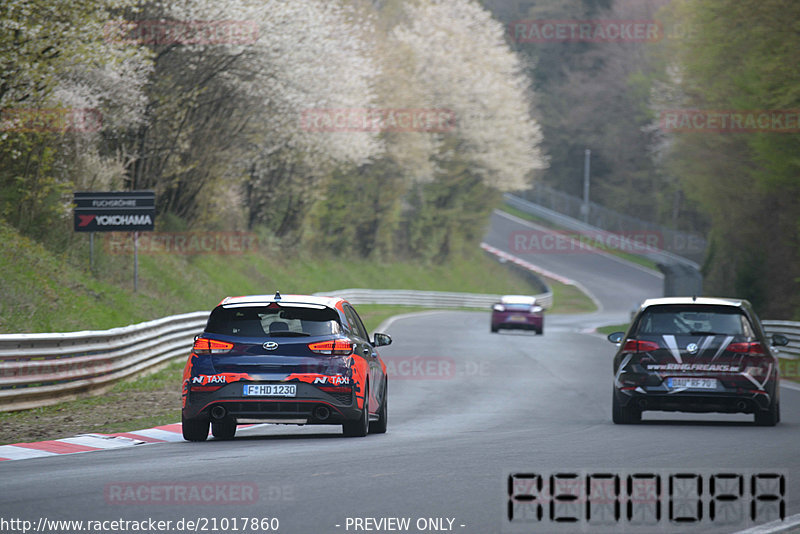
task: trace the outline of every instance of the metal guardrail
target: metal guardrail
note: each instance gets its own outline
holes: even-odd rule
[[[315,293],[319,296],[328,296],[344,298],[354,305],[367,304],[404,305],[437,308],[487,308],[500,300],[501,295],[448,292],[440,292],[405,290],[344,289],[336,291]],[[546,308],[551,307],[553,300],[552,292],[548,292],[536,296],[538,304]]]
[[[582,220],[595,227],[609,232],[624,234],[630,232],[653,232],[660,236],[661,248],[699,263],[703,261],[708,243],[703,237],[695,233],[681,231],[628,215],[605,207],[593,202],[588,202],[589,212],[585,213],[585,206],[582,198],[571,195],[538,182],[532,189],[518,193],[519,197],[572,219]]]
[[[87,393],[99,393],[122,379],[158,366],[174,358],[188,357],[195,335],[201,333],[210,312],[203,311],[167,317],[134,325],[106,330],[63,333],[17,334],[0,334],[0,412],[26,409],[56,404]],[[347,289],[318,294],[342,297],[354,304],[389,304],[447,308],[487,308],[499,300],[499,295],[491,295],[398,290]],[[545,308],[552,303],[552,294],[539,295]]]
[[[778,333],[785,335],[790,341],[789,345],[782,347],[778,347],[781,357],[792,359],[796,359],[800,358],[800,322],[772,320],[763,320],[762,325],[768,336]]]
[[[176,357],[187,356],[195,335],[202,331],[209,312],[196,312],[163,318],[134,325],[106,330],[63,333],[19,334],[0,334],[0,411],[18,410],[55,404],[84,393],[101,391],[121,379],[154,367]]]
[[[655,263],[664,275],[664,296],[702,295],[702,276],[699,265],[695,262],[685,257],[666,250],[648,246],[645,250],[636,253]],[[561,227],[589,237],[608,233],[608,231],[555,211],[548,208],[510,194],[504,194],[506,204],[515,208],[545,219]]]

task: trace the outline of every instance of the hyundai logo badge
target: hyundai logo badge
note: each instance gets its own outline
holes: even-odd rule
[[[279,345],[277,342],[272,341],[268,341],[263,344],[263,348],[270,351],[277,349]]]
[[[695,354],[697,353],[699,348],[697,344],[693,343],[691,343],[687,345],[687,351],[691,354]]]

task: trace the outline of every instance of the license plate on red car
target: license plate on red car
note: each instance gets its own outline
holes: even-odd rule
[[[510,322],[527,322],[527,320],[526,316],[522,315],[510,315],[507,320]]]
[[[668,378],[668,388],[682,388],[705,389],[717,389],[717,380],[712,378]]]
[[[249,384],[244,385],[243,394],[245,396],[260,396],[283,397],[296,397],[296,385],[292,384],[268,384],[264,385],[256,384]]]

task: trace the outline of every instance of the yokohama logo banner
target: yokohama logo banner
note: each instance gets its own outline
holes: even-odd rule
[[[155,210],[155,202],[154,191],[134,191],[130,192],[74,192],[74,231],[79,232],[145,231],[150,231],[154,230]]]

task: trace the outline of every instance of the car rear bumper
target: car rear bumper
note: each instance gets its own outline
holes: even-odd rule
[[[243,395],[243,386],[247,384],[267,382],[245,382],[241,381],[229,384],[215,391],[189,391],[182,415],[187,419],[206,417],[215,420],[226,418],[235,418],[237,423],[268,422],[283,422],[299,424],[340,424],[345,421],[358,419],[362,412],[357,408],[353,392],[326,392],[306,383],[297,383],[296,397],[256,397]]]
[[[493,328],[501,329],[516,329],[539,330],[543,327],[543,316],[527,316],[525,321],[509,321],[508,317],[502,316],[492,317],[491,324]]]
[[[702,413],[716,412],[725,413],[754,413],[759,411],[768,410],[772,396],[767,393],[704,392],[686,391],[677,393],[647,392],[640,390],[621,390],[615,387],[615,394],[621,406],[635,406],[644,411],[672,411]]]

